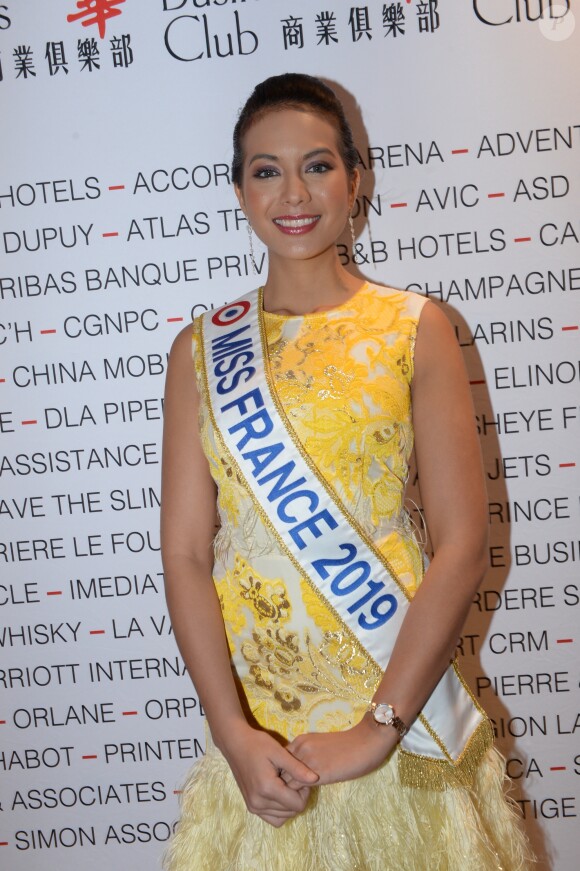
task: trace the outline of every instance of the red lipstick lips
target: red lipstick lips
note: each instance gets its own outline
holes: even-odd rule
[[[273,222],[281,232],[291,235],[300,235],[310,232],[316,225],[321,215],[308,215],[302,214],[300,215],[286,215],[275,218]]]

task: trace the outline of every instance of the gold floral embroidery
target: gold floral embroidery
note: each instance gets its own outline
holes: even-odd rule
[[[404,354],[397,359],[397,364],[401,369],[402,374],[406,376],[410,371],[410,367],[407,361],[406,354]]]
[[[228,569],[222,579],[214,579],[226,623],[230,625],[234,634],[239,635],[246,624],[245,611],[249,608],[251,613],[252,621],[256,620],[260,623],[282,623],[288,620],[290,612],[290,603],[284,583],[280,580],[272,580],[266,579],[256,572],[250,564],[238,554],[235,554],[233,569]]]
[[[414,591],[422,575],[422,557],[402,505],[413,443],[410,396],[415,336],[421,300],[413,294],[368,286],[339,310],[307,318],[286,318],[265,314],[265,325],[273,382],[284,409],[307,453],[363,529],[386,556],[408,590]],[[218,506],[222,525],[215,539],[215,584],[222,609],[232,659],[257,722],[288,737],[305,731],[344,729],[358,721],[382,674],[376,664],[361,654],[323,600],[284,558],[226,457],[219,435],[213,431],[202,387],[199,419],[202,445],[218,488]],[[200,345],[200,324],[194,323],[193,348],[198,384],[203,385]]]
[[[317,692],[317,686],[310,683],[300,672],[304,659],[299,650],[296,633],[281,627],[275,630],[256,628],[250,641],[244,643],[241,648],[242,654],[250,665],[249,671],[257,686],[271,693],[283,711],[297,710],[302,706],[300,692],[313,693]]]
[[[267,582],[255,578],[249,571],[247,576],[240,579],[241,595],[244,600],[251,602],[255,610],[257,618],[261,620],[268,620],[276,623],[287,618],[290,606],[285,587],[281,582]]]
[[[245,689],[254,714],[262,724],[287,736],[320,727],[317,719],[328,718],[328,704],[333,703],[334,722],[338,724],[337,728],[347,728],[359,719],[373,691],[357,692],[353,675],[359,670],[355,652],[345,644],[340,632],[336,637],[325,636],[321,648],[317,649],[306,631],[302,645],[298,633],[281,626],[277,629],[256,627],[250,640],[243,642],[241,652],[249,667],[248,676],[244,681]],[[316,708],[321,708],[319,718],[315,712]]]
[[[302,598],[308,613],[324,632],[322,644],[320,648],[320,655],[333,670],[337,669],[353,688],[356,694],[361,698],[369,699],[381,677],[381,670],[367,657],[363,657],[349,641],[349,636],[344,633],[340,624],[324,603],[321,597],[317,595],[309,584],[302,579],[300,583]]]
[[[237,651],[237,639],[251,622],[251,638],[241,642],[240,652],[248,667],[248,675],[244,682],[253,708],[266,702],[273,703],[275,726],[280,729],[288,715],[293,715],[305,726],[315,706],[338,699],[360,702],[370,696],[369,687],[376,682],[376,675],[368,673],[369,661],[361,657],[333,620],[332,631],[325,632],[319,649],[314,645],[307,630],[302,635],[287,625],[292,613],[285,585],[281,580],[268,580],[259,575],[247,561],[236,554],[233,570],[228,570],[216,586],[223,611],[231,652]],[[263,704],[262,717],[272,716],[267,713],[268,704]]]
[[[306,451],[368,531],[373,534],[385,519],[396,517],[402,509],[402,498],[413,441],[410,400],[411,342],[416,330],[416,319],[406,312],[410,296],[402,292],[384,295],[371,287],[354,297],[349,306],[327,317],[284,320],[266,313],[265,320],[272,373],[280,399]]]
[[[410,382],[417,321],[415,295],[369,287],[355,296],[349,305],[325,317],[287,319],[265,314],[265,322],[272,373],[280,399],[307,452],[369,534],[373,534],[401,512],[403,494],[413,442],[410,400]],[[219,489],[220,516],[236,527],[242,521],[241,504],[246,496],[233,471],[219,455],[209,422],[202,408],[200,414],[202,442]],[[199,327],[197,323],[194,328],[194,357],[199,378]]]

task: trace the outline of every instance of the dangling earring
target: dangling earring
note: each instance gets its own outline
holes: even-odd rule
[[[349,229],[351,234],[352,242],[352,246],[353,258],[355,253],[355,248],[356,236],[355,232],[353,219],[351,214],[349,214],[348,221]]]
[[[255,259],[253,244],[253,231],[250,223],[248,221],[247,227],[249,246],[249,254],[252,266],[252,270],[254,275],[256,275],[258,271]]]

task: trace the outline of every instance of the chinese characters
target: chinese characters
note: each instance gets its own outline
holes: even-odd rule
[[[402,2],[383,3],[379,18],[378,12],[368,5],[353,6],[339,19],[335,11],[323,10],[316,12],[311,22],[303,16],[290,15],[281,19],[283,44],[286,51],[304,48],[312,29],[317,45],[329,46],[340,43],[342,32],[350,34],[350,42],[367,44],[382,30],[384,37],[396,38],[405,35],[408,27],[415,26],[418,34],[433,34],[440,26],[440,18],[438,10],[438,0],[426,0],[426,2],[417,2],[414,16],[411,9]]]

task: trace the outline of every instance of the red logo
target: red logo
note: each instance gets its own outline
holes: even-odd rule
[[[107,20],[121,14],[121,10],[114,8],[120,4],[125,2],[125,0],[77,0],[76,6],[79,12],[67,15],[67,21],[70,23],[83,18],[82,23],[84,27],[96,24],[98,25],[99,35],[102,40],[105,36],[106,24]]]
[[[225,306],[214,313],[211,320],[217,326],[227,326],[236,322],[245,316],[250,308],[250,301],[243,300],[236,303]]]

